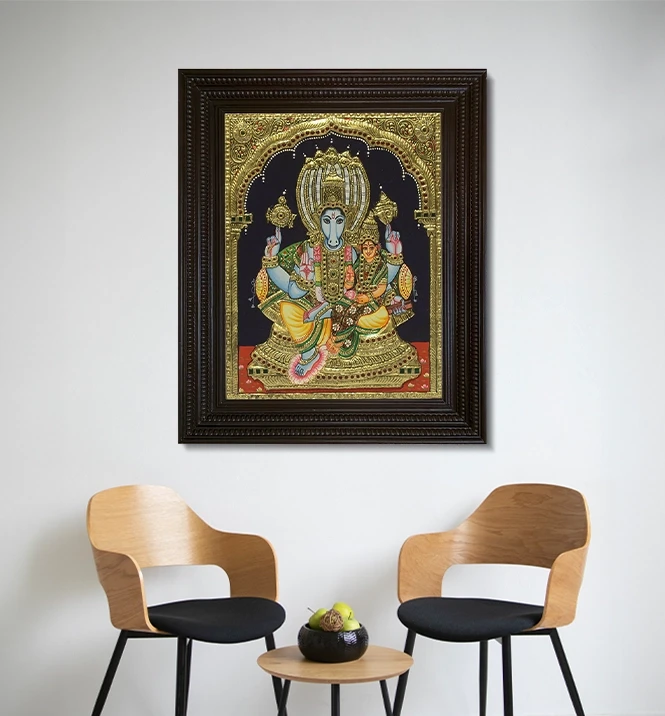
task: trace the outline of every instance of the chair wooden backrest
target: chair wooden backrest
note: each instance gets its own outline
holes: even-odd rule
[[[449,567],[460,564],[504,564],[538,566],[550,569],[542,619],[533,629],[564,626],[574,619],[590,536],[589,516],[586,501],[579,492],[562,486],[542,484],[511,484],[496,488],[467,519],[454,529],[444,532],[415,535],[406,540],[400,551],[398,573],[398,596],[401,603],[417,597],[441,596],[443,576]]]
[[[141,568],[160,566],[193,565],[217,565],[228,574],[231,596],[254,596],[277,600],[277,569],[275,553],[270,543],[260,536],[224,532],[214,529],[203,520],[169,487],[150,485],[131,485],[107,489],[94,495],[89,501],[87,513],[87,528],[100,581],[107,595],[112,623],[119,629],[158,632],[149,621]]]

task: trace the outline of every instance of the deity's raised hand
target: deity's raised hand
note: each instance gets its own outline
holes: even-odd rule
[[[402,253],[402,244],[399,232],[392,230],[390,224],[387,224],[385,231],[385,242],[387,251],[392,254],[398,254]]]
[[[271,236],[267,238],[265,253],[265,257],[273,257],[277,255],[280,249],[281,243],[281,231],[279,227],[276,227],[275,231],[275,235]]]
[[[394,315],[398,315],[405,312],[405,302],[402,297],[395,296],[391,303],[391,311]]]

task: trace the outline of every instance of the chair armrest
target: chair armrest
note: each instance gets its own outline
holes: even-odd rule
[[[278,582],[276,553],[270,542],[261,536],[248,534],[223,532],[215,530],[215,554],[211,556],[211,563],[219,566],[225,571],[229,579],[231,596],[249,596],[262,597],[276,601],[278,597]]]
[[[581,585],[587,555],[588,545],[561,553],[555,560],[551,568],[548,580],[543,614],[540,621],[528,631],[561,627],[570,624],[575,618],[578,596]]]
[[[460,544],[460,532],[455,529],[450,531],[415,535],[408,538],[404,543],[400,551],[398,563],[398,598],[401,603],[419,597],[441,597],[443,577],[448,568],[458,562],[457,555]]]
[[[93,552],[99,580],[106,594],[109,606],[111,622],[117,629],[145,631],[161,633],[151,625],[148,616],[142,573],[138,565],[132,557],[125,554],[97,549],[93,544]]]

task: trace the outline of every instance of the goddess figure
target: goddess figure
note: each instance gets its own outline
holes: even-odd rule
[[[261,270],[256,281],[261,310],[274,324],[269,340],[255,349],[249,369],[250,375],[257,376],[269,387],[284,387],[284,376],[292,386],[311,383],[318,386],[344,388],[391,385],[397,387],[420,370],[415,349],[396,335],[395,326],[413,315],[409,300],[413,279],[403,260],[400,234],[391,229],[390,222],[396,214],[397,207],[384,194],[373,211],[369,207],[369,184],[365,170],[358,157],[330,148],[306,160],[297,182],[297,203],[301,218],[307,230],[308,240],[282,248],[282,231],[294,218],[284,200],[268,211],[267,219],[276,225],[275,233],[267,239]],[[380,246],[377,218],[385,223],[385,249]]]

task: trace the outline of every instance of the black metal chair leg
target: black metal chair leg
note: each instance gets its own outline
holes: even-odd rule
[[[559,636],[557,630],[553,629],[550,633],[551,640],[567,687],[576,715],[577,716],[585,716],[579,695]]]
[[[479,660],[479,712],[480,716],[486,716],[487,698],[488,661],[488,641],[481,641],[479,645],[480,649]]]
[[[187,707],[188,685],[189,680],[188,671],[188,651],[191,656],[188,644],[189,640],[185,637],[178,637],[177,646],[176,694],[175,716],[186,716]]]
[[[112,684],[121,658],[128,639],[128,633],[122,629],[119,636],[99,692],[92,712],[92,716],[100,716],[104,707],[110,688]]]
[[[406,671],[399,677],[394,699],[393,712],[393,716],[400,716],[401,714],[404,698],[407,684],[409,671]],[[408,629],[404,652],[411,656],[412,656],[416,637],[416,632]]]
[[[340,684],[331,684],[331,716],[340,716]]]
[[[502,650],[503,684],[504,716],[513,716],[513,702],[512,679],[511,644],[511,636],[505,636],[501,638]]]
[[[189,639],[188,638],[185,657],[185,665],[186,669],[185,674],[183,715],[187,713],[190,687],[191,667],[192,650],[193,640]]]
[[[280,678],[272,675],[273,691],[274,689],[275,701],[279,709],[280,705],[282,696],[282,682]],[[274,650],[276,648],[273,634],[270,634],[265,637],[266,647],[268,651]],[[286,716],[286,710],[283,715]]]

